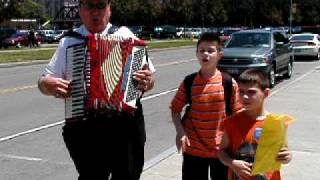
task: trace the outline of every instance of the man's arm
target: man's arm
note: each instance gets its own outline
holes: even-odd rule
[[[69,97],[70,91],[69,87],[70,83],[70,82],[61,78],[58,78],[48,74],[49,75],[42,76],[39,78],[38,83],[38,87],[42,94],[50,96],[54,96],[57,98],[65,98]]]

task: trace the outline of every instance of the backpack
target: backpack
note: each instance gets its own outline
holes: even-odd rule
[[[232,83],[232,78],[228,73],[222,72],[221,71],[222,77],[222,83],[224,90],[224,96],[226,111],[226,115],[228,116],[232,114],[231,102],[232,90],[233,92]],[[191,96],[191,91],[194,79],[198,73],[199,72],[194,72],[196,73],[189,74],[189,75],[185,77],[184,81],[183,81],[186,94],[187,104],[188,104],[185,110],[185,112],[182,118],[182,123],[184,123],[187,118],[188,113],[190,112],[192,103]]]

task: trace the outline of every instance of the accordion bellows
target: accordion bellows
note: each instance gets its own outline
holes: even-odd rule
[[[89,35],[83,43],[70,46],[67,49],[67,79],[71,81],[71,97],[66,99],[66,119],[70,119],[82,117],[92,110],[97,111],[112,110],[120,112],[133,112],[136,108],[136,101],[139,95],[139,92],[137,88],[137,83],[132,77],[134,72],[141,69],[142,65],[147,61],[146,50],[144,41],[130,38],[125,38],[113,35],[107,35],[96,34],[92,35]]]

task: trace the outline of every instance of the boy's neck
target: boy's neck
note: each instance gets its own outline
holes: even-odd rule
[[[250,119],[255,119],[253,120],[259,119],[257,120],[261,119],[261,118],[263,119],[261,120],[265,119],[261,117],[267,116],[266,115],[269,113],[263,108],[263,106],[254,110],[246,110],[245,113],[248,114],[246,115],[250,117]]]
[[[200,70],[200,74],[202,78],[207,79],[208,79],[212,77],[216,74],[217,70],[216,68],[203,68]]]

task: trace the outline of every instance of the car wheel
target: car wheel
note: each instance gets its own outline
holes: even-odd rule
[[[284,74],[285,78],[289,79],[290,78],[291,78],[293,70],[293,63],[290,61],[289,60],[287,67],[287,71],[285,75]]]
[[[316,59],[317,57],[317,60],[320,60],[320,50],[319,48],[317,55]]]
[[[275,72],[274,67],[272,67],[269,72],[268,77],[269,75],[269,84],[270,88],[273,88],[275,86],[276,80]]]

